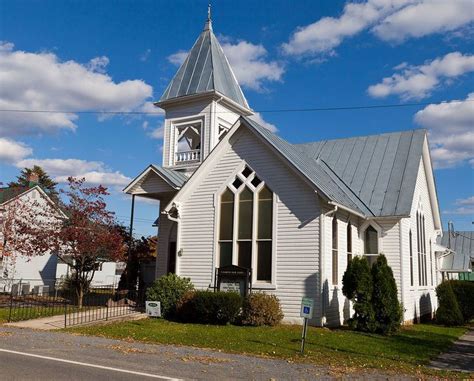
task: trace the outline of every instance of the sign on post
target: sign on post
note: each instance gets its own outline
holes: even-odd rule
[[[243,297],[247,296],[251,290],[250,280],[251,278],[251,273],[249,269],[233,265],[216,268],[215,281],[216,289],[219,291],[235,292],[239,293]]]
[[[309,318],[310,320],[313,316],[314,300],[310,298],[304,297],[303,296],[301,304],[300,317],[303,317],[304,319],[303,329],[301,343],[301,354],[305,353],[304,352],[305,342],[307,330],[307,323]]]
[[[157,301],[146,301],[146,312],[149,317],[161,317],[161,303]]]

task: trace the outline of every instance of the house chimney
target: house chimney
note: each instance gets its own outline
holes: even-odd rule
[[[29,183],[29,186],[33,186],[39,183],[39,177],[37,173],[33,172],[32,172],[28,174],[27,179]]]

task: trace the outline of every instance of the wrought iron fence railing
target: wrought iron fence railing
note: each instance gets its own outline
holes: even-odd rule
[[[80,298],[78,293],[74,290],[67,290],[54,286],[35,287],[26,291],[27,287],[12,287],[13,282],[7,291],[0,289],[0,320],[11,322],[54,316],[64,320],[64,327],[79,325],[101,320],[107,320],[136,313],[144,309],[145,290],[118,290],[112,286],[100,286],[92,287]]]

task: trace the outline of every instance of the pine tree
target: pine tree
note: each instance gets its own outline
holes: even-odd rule
[[[372,304],[375,312],[375,326],[377,332],[386,335],[395,332],[400,326],[402,315],[401,306],[398,299],[396,282],[395,281],[392,270],[388,264],[386,258],[383,254],[380,254],[371,269],[373,284]]]
[[[58,196],[58,192],[56,189],[57,183],[52,180],[51,177],[39,166],[35,165],[31,168],[25,168],[21,171],[19,176],[17,176],[17,180],[8,184],[9,187],[26,187],[30,186],[30,176],[35,173],[38,177],[38,183],[42,188],[53,200],[57,201],[59,197]]]
[[[354,257],[350,263],[343,277],[343,294],[353,302],[354,314],[348,324],[354,329],[367,332],[373,332],[375,329],[375,318],[374,309],[372,304],[373,284],[372,277],[368,261],[365,257]]]

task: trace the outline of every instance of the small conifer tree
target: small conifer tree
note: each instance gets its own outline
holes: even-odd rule
[[[440,324],[448,326],[454,326],[463,324],[464,320],[457,300],[451,284],[448,280],[439,285],[436,289],[438,300],[439,306],[436,313],[436,321]]]
[[[385,335],[393,333],[400,327],[402,316],[401,306],[397,294],[397,287],[392,270],[388,264],[385,256],[380,254],[371,269],[373,284],[372,304],[374,309],[375,317],[375,328],[377,332]]]

